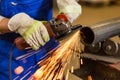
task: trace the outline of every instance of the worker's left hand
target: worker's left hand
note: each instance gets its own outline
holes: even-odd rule
[[[50,38],[49,39],[49,35],[48,32],[46,28],[41,21],[39,21],[35,20],[28,15],[24,13],[19,13],[17,14],[11,18],[9,22],[8,23],[8,27],[10,30],[18,33],[21,34],[21,35],[30,46],[35,50],[39,49],[39,47],[44,46],[46,42],[48,42]]]

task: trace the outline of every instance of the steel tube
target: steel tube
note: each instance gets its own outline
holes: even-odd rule
[[[116,18],[114,19],[102,22],[89,26],[83,27],[80,29],[81,33],[81,37],[82,41],[86,44],[95,44],[101,41],[103,41],[114,36],[119,35],[120,35],[120,18]]]

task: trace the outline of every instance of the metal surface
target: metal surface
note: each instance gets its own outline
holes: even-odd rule
[[[120,18],[117,18],[103,22],[98,23],[94,25],[92,25],[89,27],[90,26],[86,27],[88,26],[82,28],[81,30],[81,34],[82,40],[85,44],[95,44],[96,43],[107,39],[117,35],[120,35]]]
[[[111,40],[106,40],[105,42],[104,40],[103,47],[103,51],[108,55],[112,56],[116,56],[120,54],[120,45],[117,43]]]
[[[88,45],[86,46],[89,51],[93,53],[96,53],[100,51],[102,46],[102,43],[100,41],[99,43]]]
[[[119,62],[115,64],[110,64],[109,66],[113,68],[118,70],[119,72],[120,70],[120,62]]]
[[[101,61],[109,63],[116,63],[120,62],[120,59],[118,58],[107,56],[98,55],[89,53],[82,53],[81,56],[81,58],[86,58],[91,59],[97,61]]]

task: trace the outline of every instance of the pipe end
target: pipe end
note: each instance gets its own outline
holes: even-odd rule
[[[94,37],[94,33],[91,28],[86,26],[87,27],[82,27],[81,31],[80,29],[80,34],[82,42],[86,44],[92,44],[94,40],[95,36]]]

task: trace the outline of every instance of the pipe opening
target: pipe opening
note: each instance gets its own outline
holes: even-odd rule
[[[80,31],[82,31],[80,33],[82,41],[84,42],[82,43],[88,44],[92,44],[94,40],[94,33],[91,28],[87,27],[83,27]]]

